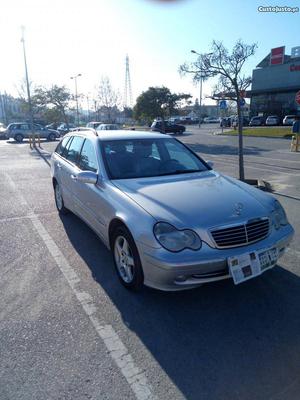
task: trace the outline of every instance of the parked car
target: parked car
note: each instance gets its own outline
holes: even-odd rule
[[[286,115],[283,120],[283,125],[290,126],[292,126],[294,121],[296,117],[296,115]]]
[[[100,122],[97,122],[94,121],[87,123],[86,127],[96,129],[102,124],[104,123]]]
[[[57,129],[61,136],[65,135],[67,133],[73,129],[77,128],[76,127],[73,123],[65,124],[67,123],[63,123],[59,125]]]
[[[174,133],[183,134],[183,131],[184,133],[186,129],[185,126],[179,124],[173,123],[167,122],[169,121],[154,120],[154,121],[151,126],[151,130],[155,132],[166,133]]]
[[[233,118],[231,118],[231,125],[234,126],[234,123],[237,127],[239,123],[238,117],[237,116]],[[249,124],[249,118],[245,116],[242,116],[243,127],[244,126],[248,126]]]
[[[249,123],[249,126],[262,126],[264,123],[264,118],[260,116],[256,116],[252,117]]]
[[[220,122],[220,118],[214,117],[205,117],[203,120],[204,123],[218,123]]]
[[[180,124],[181,120],[180,118],[172,118],[172,117],[168,119],[168,123],[173,124]]]
[[[231,279],[238,284],[263,273],[276,265],[278,258],[283,255],[293,236],[294,232],[279,201],[272,196],[240,181],[213,170],[210,163],[206,162],[184,144],[168,135],[150,132],[109,131],[104,135],[96,135],[93,130],[70,132],[61,141],[51,156],[51,170],[56,206],[60,214],[72,211],[87,223],[99,236],[112,253],[117,273],[122,284],[129,289],[138,290],[144,285],[163,290],[176,290],[185,289],[224,279]]]
[[[225,118],[221,118],[220,123],[220,127],[231,127],[231,118],[229,117],[223,117]]]
[[[180,121],[182,124],[186,124],[187,125],[192,124],[192,118],[190,117],[182,117],[181,116]]]
[[[45,126],[45,128],[50,129],[52,129],[57,130],[57,129],[60,124],[55,122],[51,123]]]
[[[278,116],[274,115],[270,116],[268,116],[266,120],[265,125],[269,126],[273,126],[280,125],[280,118]]]
[[[20,122],[16,123],[12,123],[8,125],[6,132],[6,139],[12,138],[18,142],[22,142],[24,138],[29,138],[32,133],[31,124],[24,122]],[[37,124],[33,124],[34,131],[36,135],[37,135],[41,138],[45,138],[51,141],[56,140],[60,135],[58,131],[52,129],[48,129],[41,126]]]
[[[116,124],[101,124],[95,129],[100,130],[120,130],[120,127]]]

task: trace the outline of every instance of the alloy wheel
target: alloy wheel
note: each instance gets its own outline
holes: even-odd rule
[[[134,279],[135,265],[133,255],[129,244],[127,240],[124,236],[118,236],[115,241],[114,250],[114,255],[117,268],[120,276],[123,281],[127,283],[131,283]]]

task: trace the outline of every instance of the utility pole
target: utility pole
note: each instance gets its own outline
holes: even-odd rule
[[[35,146],[35,140],[34,125],[33,112],[31,99],[30,90],[29,80],[27,64],[26,55],[25,45],[25,41],[24,34],[25,28],[23,25],[21,28],[22,34],[21,43],[22,41],[23,49],[24,60],[25,72],[26,84],[27,90],[27,94],[29,110],[30,120],[31,130],[33,141],[33,146]],[[30,146],[31,148],[31,144],[30,142]]]
[[[89,92],[86,96],[87,102],[87,117],[88,121],[86,122],[90,122],[90,116],[89,101]]]

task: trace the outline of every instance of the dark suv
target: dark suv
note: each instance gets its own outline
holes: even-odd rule
[[[183,134],[183,131],[184,133],[186,129],[185,126],[177,124],[173,124],[167,121],[166,121],[156,120],[158,121],[154,121],[151,126],[151,130],[154,131],[162,133],[176,133]]]

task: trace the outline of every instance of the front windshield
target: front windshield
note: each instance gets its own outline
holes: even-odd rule
[[[111,179],[116,179],[137,178],[181,174],[205,171],[209,169],[204,162],[178,141],[170,138],[160,138],[158,139],[142,139],[120,140],[102,141],[102,146],[103,156],[107,167],[108,173]]]

